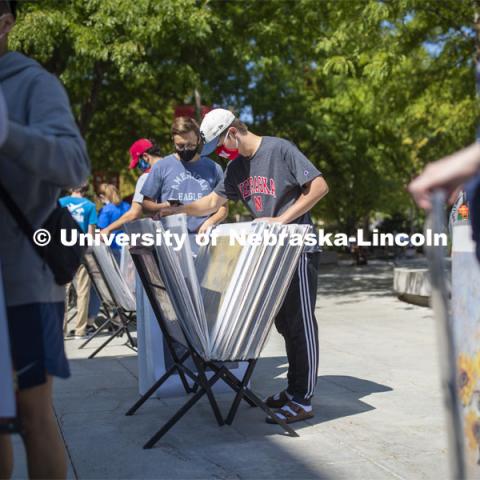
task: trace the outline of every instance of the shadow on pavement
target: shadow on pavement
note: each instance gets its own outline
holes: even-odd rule
[[[313,401],[316,415],[312,420],[295,424],[300,438],[288,438],[278,426],[265,423],[265,415],[259,408],[252,408],[242,402],[233,426],[218,427],[206,400],[200,402],[165,435],[152,451],[142,450],[142,444],[188,400],[187,395],[150,400],[132,417],[126,417],[125,412],[138,398],[135,357],[119,357],[71,360],[73,377],[65,382],[56,382],[55,407],[75,472],[82,478],[242,478],[249,479],[326,478],[345,477],[352,462],[358,467],[360,461],[363,468],[373,468],[369,463],[348,452],[341,453],[325,435],[325,430],[319,425],[325,422],[369,411],[375,408],[360,399],[370,394],[391,391],[390,387],[352,376],[326,375],[318,377],[317,394]],[[286,357],[278,356],[260,358],[252,383],[252,389],[262,397],[285,388]],[[225,415],[234,396],[233,392],[218,395],[219,407]],[[111,463],[112,448],[117,460]]]
[[[312,403],[316,416],[303,424],[312,425],[366,412],[376,408],[360,399],[371,394],[389,392],[393,390],[391,387],[368,380],[351,376],[335,375],[320,375],[317,379],[316,391]],[[286,379],[283,374],[287,372],[288,366],[286,357],[259,358],[253,380],[253,389],[265,397],[273,393],[278,392],[286,388]],[[278,378],[280,369],[282,378]],[[302,427],[301,422],[295,425]]]
[[[341,295],[351,295],[360,294],[368,296],[392,296],[393,292],[393,268],[392,264],[385,262],[377,262],[362,267],[352,266],[320,266],[318,281],[318,295],[328,297],[333,297]]]

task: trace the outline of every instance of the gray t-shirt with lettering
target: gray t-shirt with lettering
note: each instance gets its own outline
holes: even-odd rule
[[[256,153],[250,158],[240,156],[228,164],[224,174],[224,180],[217,185],[214,192],[231,200],[241,200],[246,206],[254,218],[279,216],[293,204],[300,196],[305,185],[322,174],[294,144],[284,139],[266,136],[262,138],[261,143]],[[308,212],[291,223],[312,224],[310,213]]]
[[[170,200],[179,200],[182,204],[187,204],[199,199],[211,193],[223,178],[223,171],[219,164],[207,157],[202,157],[194,162],[185,162],[178,160],[173,153],[156,162],[149,174],[141,191],[141,194],[159,202],[164,202]],[[195,233],[198,229],[208,217],[187,217],[188,232]]]

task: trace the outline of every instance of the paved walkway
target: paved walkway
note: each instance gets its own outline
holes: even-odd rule
[[[184,398],[149,400],[133,418],[123,414],[137,398],[136,356],[118,341],[97,359],[86,360],[87,351],[78,351],[78,342],[69,339],[67,344],[73,375],[70,380],[56,382],[55,407],[70,457],[69,477],[84,479],[160,478],[165,479],[314,479],[320,478],[358,480],[391,479],[443,479],[448,477],[446,443],[437,358],[435,330],[430,309],[401,303],[392,294],[392,267],[381,262],[367,267],[322,267],[317,311],[321,350],[317,394],[314,400],[315,418],[297,427],[301,438],[290,438],[281,434],[278,427],[264,424],[262,411],[242,405],[233,426],[217,427],[207,402],[200,402],[151,451],[142,450],[141,446],[183,402]],[[275,331],[270,338],[254,375],[253,388],[263,396],[284,388],[287,365],[281,338]],[[223,393],[220,397],[220,406],[225,412],[233,395]],[[18,461],[14,478],[24,478],[26,472],[22,461]],[[16,440],[16,450],[21,459],[21,444]]]

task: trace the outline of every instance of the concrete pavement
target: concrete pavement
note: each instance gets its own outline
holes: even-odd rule
[[[233,426],[217,427],[207,401],[201,401],[151,450],[142,450],[142,444],[185,402],[185,397],[149,400],[132,418],[123,415],[138,397],[136,355],[118,340],[93,361],[85,358],[92,350],[78,351],[78,341],[68,340],[67,345],[73,376],[67,381],[56,381],[55,408],[69,454],[71,478],[92,479],[134,478],[191,479],[314,479],[323,478],[357,480],[378,479],[448,479],[446,440],[437,358],[436,337],[431,310],[402,303],[392,293],[392,266],[382,263],[375,263],[365,267],[321,267],[317,307],[320,342],[320,369],[314,406],[316,418],[295,426],[301,438],[291,438],[283,435],[279,427],[266,424],[262,412],[242,404]],[[253,390],[264,396],[284,387],[287,367],[282,338],[274,331],[269,340],[253,377]],[[25,478],[21,444],[15,441],[17,458],[15,478]],[[226,413],[233,394],[221,394],[219,398],[220,407]]]

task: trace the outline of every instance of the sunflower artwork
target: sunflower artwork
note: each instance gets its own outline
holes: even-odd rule
[[[464,459],[467,472],[467,478],[480,478],[480,314],[480,267],[475,257],[473,244],[471,240],[471,230],[468,220],[454,222],[453,231],[452,260],[452,322],[456,347],[457,387],[463,431]]]
[[[463,408],[463,421],[466,444],[470,460],[480,466],[480,351],[473,356],[462,353],[458,356],[458,382],[459,396],[461,400]]]

